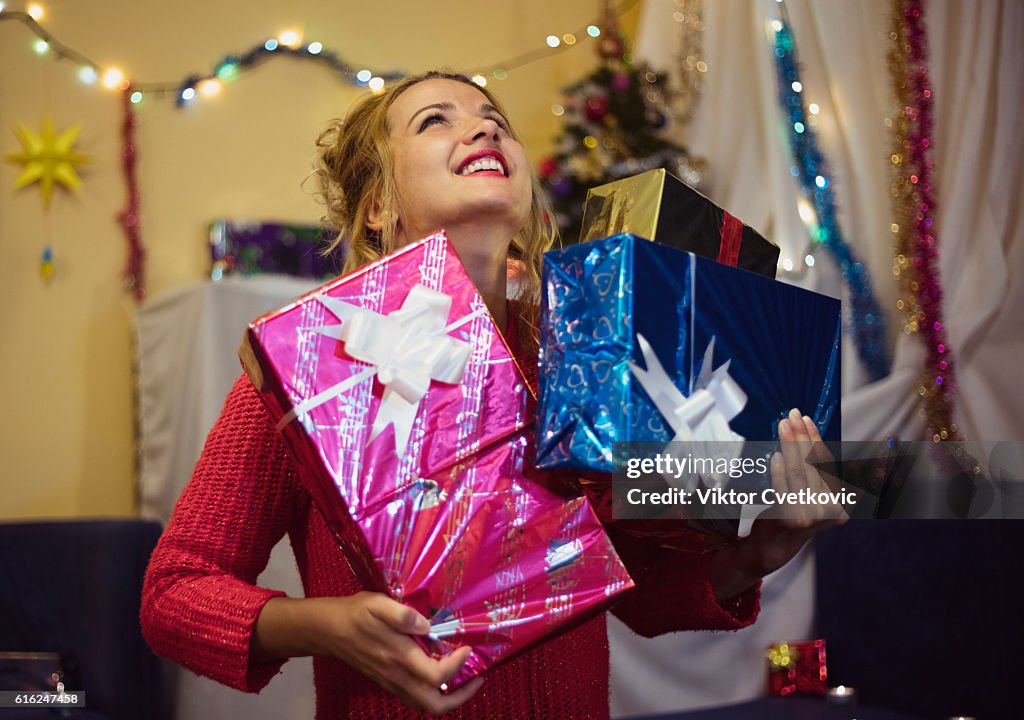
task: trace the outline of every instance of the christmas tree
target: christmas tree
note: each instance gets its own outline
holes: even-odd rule
[[[703,186],[705,171],[704,163],[689,156],[685,149],[664,136],[669,119],[667,76],[635,61],[611,11],[606,10],[597,48],[601,63],[595,71],[579,82],[565,89],[563,102],[553,110],[563,117],[564,128],[557,140],[555,153],[540,162],[539,173],[553,204],[557,223],[564,243],[576,243],[580,235],[583,206],[589,188],[653,169],[664,168],[697,189]]]

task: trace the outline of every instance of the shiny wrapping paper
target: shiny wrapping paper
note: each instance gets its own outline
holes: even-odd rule
[[[669,442],[676,435],[630,368],[631,363],[651,370],[637,338],[642,335],[680,393],[692,395],[691,382],[700,376],[706,353],[714,338],[712,365],[716,370],[728,362],[728,373],[747,396],[743,409],[728,423],[731,430],[748,440],[770,441],[776,438],[778,421],[794,406],[813,418],[825,440],[840,440],[840,304],[837,300],[625,234],[548,252],[544,260],[540,350],[537,460],[539,467],[572,469],[588,475],[612,473],[615,442]]]
[[[321,253],[326,229],[319,225],[257,222],[233,220],[215,220],[210,227],[211,279],[218,280],[229,275],[245,275],[279,274],[323,280],[337,275],[342,260],[334,255],[325,256]]]
[[[717,206],[706,197],[663,169],[657,169],[590,189],[586,200],[580,242],[596,240],[619,234],[628,233],[772,278],[776,276],[779,248],[751,228]]]
[[[452,686],[457,686],[509,656],[591,617],[633,584],[585,498],[534,467],[525,426],[534,418],[532,393],[480,298],[443,233],[438,233],[310,293],[282,309],[258,319],[250,327],[241,351],[244,366],[291,448],[302,480],[336,535],[357,576],[368,589],[385,592],[418,610],[432,622],[431,636],[416,639],[435,657],[467,644],[474,650]],[[450,309],[442,306],[437,333],[415,342],[406,339],[382,341],[387,357],[374,362],[355,360],[358,318],[347,314],[351,305],[369,310],[371,343],[394,329],[387,324],[404,317],[414,334],[431,323],[410,306],[424,287],[450,297]],[[433,375],[425,394],[411,405],[387,394],[398,385],[382,385],[391,373],[401,376],[403,366],[448,345],[463,372]],[[403,412],[410,423],[401,431]]]
[[[771,695],[784,696],[792,694],[815,695],[824,696],[827,691],[827,675],[825,641],[819,640],[775,644],[769,647],[766,653],[768,665],[768,690]]]

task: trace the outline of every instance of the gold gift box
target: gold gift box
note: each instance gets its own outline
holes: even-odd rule
[[[779,248],[748,226],[741,223],[704,196],[663,169],[656,169],[590,189],[585,203],[580,242],[600,239],[623,233],[629,233],[669,246],[774,278],[779,256]]]

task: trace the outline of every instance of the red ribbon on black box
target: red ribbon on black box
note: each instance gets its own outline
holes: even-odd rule
[[[819,639],[810,641],[780,643],[771,645],[766,652],[768,663],[768,690],[771,695],[782,696],[793,694],[817,695],[824,696],[827,690],[827,678],[825,640]]]

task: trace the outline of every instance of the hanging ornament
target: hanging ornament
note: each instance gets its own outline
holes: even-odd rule
[[[595,123],[601,123],[607,114],[609,105],[607,98],[600,96],[592,96],[586,100],[585,110],[585,114],[588,120]]]
[[[538,170],[541,177],[545,179],[549,178],[558,168],[558,161],[553,157],[548,156],[540,162]]]
[[[53,251],[51,246],[47,245],[41,254],[39,272],[43,280],[48,281],[52,279],[54,272]]]
[[[21,125],[14,131],[23,148],[22,152],[7,154],[10,162],[23,166],[23,170],[15,182],[15,188],[19,189],[38,182],[44,205],[49,205],[55,184],[59,184],[76,191],[82,183],[74,168],[90,161],[89,157],[79,154],[72,149],[80,129],[80,125],[75,125],[58,135],[55,131],[52,118],[44,118],[38,134]]]
[[[606,61],[615,60],[621,60],[626,52],[626,45],[625,40],[618,28],[617,21],[613,12],[608,12],[606,16],[605,26],[602,30],[601,38],[598,44],[598,53],[601,58]]]

